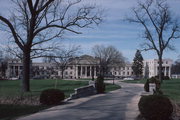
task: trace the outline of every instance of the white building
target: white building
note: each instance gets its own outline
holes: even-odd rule
[[[158,59],[152,59],[150,60],[144,60],[144,68],[145,68],[146,64],[148,66],[149,70],[148,69],[149,73],[149,77],[157,76],[158,74],[159,64],[158,63]],[[164,76],[168,76],[171,77],[171,69],[173,62],[171,59],[163,59],[163,65],[162,63],[163,71],[162,71],[164,74]],[[144,69],[144,73],[145,73],[145,69]]]
[[[131,77],[133,75],[132,64],[126,64],[123,66],[113,66],[111,70],[112,75],[116,76],[114,77],[120,77],[118,78],[125,77]]]
[[[83,56],[78,57],[70,61],[65,71],[64,72],[64,78],[69,79],[79,79],[90,78],[94,77],[95,78],[98,76],[99,72],[99,66],[96,58],[94,58],[91,56],[87,55],[83,55]],[[31,68],[31,77],[34,78],[40,79],[51,78],[61,78],[61,71],[55,63],[32,63]],[[111,75],[117,78],[132,77],[133,75],[132,64],[126,64],[123,66],[121,65],[111,66],[110,72],[110,76]],[[8,61],[8,68],[6,73],[7,77],[7,78],[18,77],[18,78],[22,76],[22,69],[23,67],[21,61],[20,61],[16,59]],[[144,63],[144,69],[146,65],[148,65],[149,77],[155,76],[158,75],[158,61],[157,59],[154,59],[150,60],[145,60]],[[163,72],[165,76],[167,76],[171,77],[171,69],[172,63],[173,61],[169,59],[163,59]],[[143,74],[144,75],[145,73],[145,68]]]

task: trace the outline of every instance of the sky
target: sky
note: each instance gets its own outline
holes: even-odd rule
[[[140,44],[145,40],[141,38],[142,34],[143,28],[142,26],[125,21],[126,16],[131,16],[132,14],[132,7],[135,7],[137,4],[137,0],[83,0],[84,3],[96,4],[100,8],[104,9],[104,19],[102,23],[98,26],[97,27],[89,28],[81,30],[82,34],[79,35],[75,34],[68,34],[64,37],[63,42],[65,44],[71,44],[80,45],[82,50],[83,54],[92,54],[92,47],[95,45],[102,45],[106,46],[111,45],[116,47],[119,51],[123,53],[124,57],[125,57],[129,60],[127,61],[132,61],[134,57],[136,50],[141,48]],[[179,58],[180,52],[180,39],[177,39],[172,42],[172,45],[174,45],[176,49],[175,51],[165,51],[164,58],[169,58],[175,60]],[[174,16],[176,16],[180,17],[180,13],[178,13],[180,10],[180,0],[168,0],[170,7],[171,11],[172,11]],[[8,15],[9,11],[10,10],[8,9],[13,7],[9,0],[0,0],[0,14],[4,15]],[[149,51],[147,52],[142,52],[144,59],[154,59],[158,57],[154,51]],[[1,39],[0,42],[3,43],[4,39],[6,39],[4,33],[0,32]]]

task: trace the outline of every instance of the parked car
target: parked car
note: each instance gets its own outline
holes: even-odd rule
[[[20,78],[16,77],[11,77],[13,78],[9,78],[9,80],[18,80]]]
[[[134,78],[128,77],[127,77],[122,80],[134,80]]]

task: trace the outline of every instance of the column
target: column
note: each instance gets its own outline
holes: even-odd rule
[[[167,74],[167,68],[166,70],[167,67],[165,65],[164,69],[165,67],[164,76],[167,76],[166,72]]]
[[[171,77],[171,66],[169,66],[169,77]]]
[[[87,66],[85,66],[85,78],[87,78]]]
[[[82,75],[82,66],[80,66],[81,68],[80,76],[79,76],[81,79]]]
[[[90,67],[90,77],[92,77],[92,66],[88,66]]]
[[[96,66],[94,66],[94,77],[96,77]]]
[[[15,77],[15,66],[13,66],[13,77]]]
[[[78,66],[75,65],[75,77],[77,80],[78,76]]]

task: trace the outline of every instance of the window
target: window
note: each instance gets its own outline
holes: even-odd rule
[[[23,66],[20,66],[20,70],[24,69],[23,68]]]
[[[78,66],[78,76],[82,75],[81,74],[81,68],[82,67]]]
[[[82,74],[85,75],[85,67],[82,67]]]
[[[68,75],[68,72],[66,70],[65,75]]]
[[[87,69],[87,76],[90,76],[90,66],[88,66]]]

